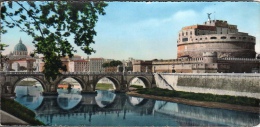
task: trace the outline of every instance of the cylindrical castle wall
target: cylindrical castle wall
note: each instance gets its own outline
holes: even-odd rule
[[[225,42],[223,43],[216,43],[214,44],[210,43],[206,43],[202,44],[192,43],[184,45],[179,45],[178,48],[178,52],[177,56],[178,58],[185,55],[189,55],[190,57],[197,58],[203,57],[203,52],[217,52],[218,56],[218,58],[226,57],[241,58],[255,58],[255,55],[256,53],[253,47],[254,47],[254,44],[247,44],[247,46],[252,48],[246,48],[248,49],[243,48],[246,44],[241,44],[234,42],[236,43],[229,43]]]
[[[217,52],[218,56],[218,58],[228,57],[239,58],[255,58],[256,53],[255,50],[255,38],[251,36],[228,35],[218,35],[214,34],[216,35],[204,35],[198,36],[195,38],[191,38],[187,41],[183,42],[184,41],[179,40],[177,45],[178,47],[177,56],[178,58],[185,55],[188,55],[194,58],[203,57],[203,52]],[[220,39],[224,37],[226,38],[224,39]],[[211,38],[216,37],[213,39]]]

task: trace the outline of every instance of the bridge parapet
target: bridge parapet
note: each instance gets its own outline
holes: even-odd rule
[[[43,73],[39,72],[14,72],[8,71],[10,72],[0,72],[0,74],[5,75],[45,75]]]
[[[131,75],[145,75],[143,76],[149,75],[153,75],[153,73],[151,72],[63,72],[62,75],[78,75],[76,76],[81,75],[112,75],[110,76],[115,75],[120,75],[124,76]]]

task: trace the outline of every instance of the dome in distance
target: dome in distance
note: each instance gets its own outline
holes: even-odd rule
[[[19,43],[15,45],[14,50],[15,51],[27,51],[27,47],[22,43],[21,38],[19,42]]]

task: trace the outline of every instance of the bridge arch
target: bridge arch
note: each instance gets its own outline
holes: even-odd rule
[[[30,78],[34,79],[39,82],[40,82],[41,86],[43,87],[43,91],[47,91],[48,84],[40,78],[35,76],[22,76],[24,77],[20,77],[15,81],[14,82],[12,85],[13,86],[11,91],[13,95],[14,91],[15,93],[15,88],[18,84],[18,83],[24,79]]]
[[[58,86],[64,79],[71,78],[77,81],[80,85],[82,89],[82,90],[86,87],[84,82],[80,77],[74,76],[63,76],[59,78],[54,85],[55,85],[55,90],[57,90]]]
[[[152,87],[152,83],[151,82],[147,77],[143,76],[135,76],[131,78],[130,79],[127,84],[128,84],[128,90],[130,86],[130,82],[131,83],[133,79],[137,78],[141,80],[144,84],[146,88],[151,88]]]
[[[94,90],[95,91],[97,83],[99,83],[97,82],[103,78],[108,78],[111,82],[112,80],[112,82],[114,85],[116,89],[115,88],[116,92],[118,90],[119,91],[121,89],[120,82],[116,77],[110,76],[104,75],[106,76],[103,76],[99,77],[93,85],[94,85],[93,91]]]

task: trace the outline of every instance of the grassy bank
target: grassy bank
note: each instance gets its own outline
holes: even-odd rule
[[[241,105],[248,106],[259,107],[260,101],[260,99],[251,98],[245,97],[240,97],[224,95],[218,95],[210,94],[198,93],[184,92],[172,90],[163,89],[159,88],[150,88],[152,89],[144,88],[139,88],[135,91],[140,94],[145,94],[159,96],[171,97],[175,97],[187,99],[199,101],[216,102],[226,103],[231,104]]]
[[[136,88],[139,89],[143,88],[143,86],[132,84],[134,85],[130,85],[130,87]]]
[[[11,114],[16,117],[30,124],[31,125],[35,126],[38,125],[46,125],[40,121],[36,119],[35,118],[35,113],[24,106],[13,100],[9,99],[1,98],[1,110],[2,110],[9,113],[10,114]]]
[[[103,83],[99,83],[96,85],[96,89],[99,90],[105,90],[114,89],[113,86],[113,84]]]

